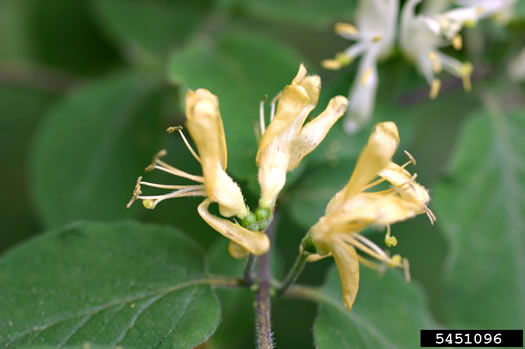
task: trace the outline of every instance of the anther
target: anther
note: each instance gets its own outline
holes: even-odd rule
[[[406,150],[404,150],[404,152],[407,156],[412,164],[415,166],[416,166],[416,159]]]
[[[361,80],[362,85],[366,86],[369,80],[371,75],[372,75],[372,70],[373,69],[369,68],[363,73]]]
[[[172,126],[167,128],[166,130],[168,133],[172,133],[176,131],[180,131],[184,128],[183,127],[179,125],[180,126]]]
[[[128,208],[130,208],[132,204],[136,201],[141,194],[141,184],[142,176],[138,177],[138,178],[134,189],[132,198],[130,200],[126,206]]]
[[[462,41],[462,37],[458,34],[452,38],[452,45],[456,50],[460,50],[462,47],[463,42]]]
[[[429,96],[431,99],[435,99],[439,93],[439,92],[441,85],[441,81],[438,79],[434,79],[432,82],[430,91]]]
[[[435,51],[431,51],[430,53],[429,51],[428,57],[431,61],[433,66],[433,70],[436,74],[437,73],[441,72],[442,68],[441,62],[438,55]]]
[[[153,171],[155,168],[159,159],[167,154],[167,150],[163,149],[158,152],[157,153],[154,157],[151,164],[146,167],[145,170],[147,172]]]
[[[391,235],[391,229],[390,225],[387,225],[387,230],[385,238],[385,243],[388,247],[392,247],[397,245],[397,241],[396,237],[392,236]]]
[[[154,209],[156,206],[156,202],[154,200],[150,199],[144,199],[142,202],[144,207],[147,209]]]
[[[346,34],[353,35],[357,34],[357,28],[351,24],[339,22],[335,24],[335,32],[338,34]]]

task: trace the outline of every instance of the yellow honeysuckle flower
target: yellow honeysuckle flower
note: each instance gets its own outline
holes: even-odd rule
[[[195,91],[189,90],[186,95],[186,125],[192,138],[196,145],[198,153],[194,151],[182,132],[182,127],[168,127],[168,132],[178,131],[189,150],[196,160],[200,162],[202,168],[203,176],[194,175],[178,169],[161,160],[162,156],[167,155],[165,150],[160,151],[154,158],[152,164],[147,167],[145,171],[151,171],[155,169],[196,182],[190,185],[170,185],[145,182],[139,176],[132,198],[127,206],[131,206],[135,200],[141,199],[145,208],[152,209],[161,201],[171,198],[193,196],[201,196],[206,198],[198,207],[199,214],[210,226],[239,246],[256,255],[264,254],[269,248],[270,242],[264,233],[249,230],[229,220],[215,216],[207,210],[211,202],[217,202],[221,216],[244,218],[251,214],[249,209],[246,205],[240,188],[226,172],[227,160],[227,151],[224,130],[217,97],[207,90],[199,89]],[[146,196],[142,195],[141,186],[173,190],[169,194]],[[236,253],[233,257],[241,257],[241,253]]]
[[[261,131],[263,135],[259,145],[256,161],[259,169],[258,178],[261,189],[261,197],[259,205],[265,208],[273,209],[278,195],[286,182],[286,173],[296,168],[304,157],[316,148],[336,121],[343,115],[347,106],[347,99],[342,96],[336,96],[330,100],[325,110],[313,120],[304,125],[306,119],[311,111],[316,107],[320,93],[321,83],[319,76],[315,75],[308,76],[305,66],[301,64],[298,72],[291,84],[286,86],[280,95],[276,113],[272,113],[271,122],[266,130],[264,124],[264,115],[261,111]]]
[[[343,292],[345,306],[350,310],[357,295],[359,275],[359,263],[381,271],[384,266],[403,267],[408,279],[408,262],[398,255],[390,256],[374,243],[359,233],[370,225],[387,226],[385,242],[388,246],[395,246],[397,241],[390,233],[390,224],[411,218],[425,212],[433,223],[436,218],[427,206],[430,199],[427,190],[415,181],[416,175],[412,175],[405,169],[410,163],[415,164],[415,159],[408,153],[409,161],[401,166],[391,161],[399,143],[399,137],[396,125],[392,122],[384,122],[376,125],[367,144],[360,155],[348,184],[334,196],[327,206],[325,214],[310,230],[311,238],[318,254],[309,257],[309,261],[314,261],[327,256],[333,256],[339,271]],[[379,191],[368,191],[385,181],[390,182],[391,188]],[[382,262],[381,264],[373,262],[357,253],[356,249]]]

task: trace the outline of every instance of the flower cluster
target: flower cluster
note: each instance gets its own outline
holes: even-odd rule
[[[371,225],[386,227],[385,242],[387,246],[395,246],[398,240],[390,234],[390,225],[413,217],[419,214],[426,213],[433,224],[435,216],[427,206],[430,198],[425,188],[415,182],[416,175],[412,175],[405,169],[408,165],[416,163],[415,159],[406,151],[409,160],[401,166],[393,162],[392,158],[399,144],[399,135],[396,125],[392,122],[384,122],[375,126],[367,144],[360,154],[354,170],[347,185],[333,197],[327,206],[325,214],[310,230],[310,237],[316,253],[309,256],[309,261],[315,261],[324,257],[333,256],[338,268],[342,285],[344,302],[348,310],[352,307],[357,293],[359,282],[359,263],[380,271],[385,266],[404,268],[408,280],[408,261],[398,255],[390,256],[374,243],[359,233]],[[371,191],[383,182],[390,183],[389,189]],[[358,254],[356,249],[380,262],[376,263]]]
[[[182,127],[171,127],[167,131],[179,133],[194,158],[202,165],[202,176],[187,173],[160,160],[167,153],[164,149],[156,155],[146,171],[159,170],[195,183],[186,185],[159,184],[144,181],[139,177],[128,207],[139,198],[147,209],[154,209],[161,201],[171,198],[194,196],[205,197],[197,210],[204,221],[219,233],[231,240],[229,248],[230,254],[236,258],[244,258],[250,254],[259,255],[266,253],[271,245],[264,231],[271,220],[279,194],[285,185],[287,173],[297,167],[305,156],[315,149],[325,137],[329,130],[342,116],[347,108],[347,99],[342,96],[332,97],[324,111],[305,124],[310,113],[317,105],[321,88],[320,76],[308,75],[304,66],[300,65],[297,75],[272,102],[270,120],[267,128],[264,112],[264,100],[260,106],[261,137],[255,161],[258,167],[258,177],[261,193],[257,209],[254,214],[246,204],[240,187],[227,173],[227,149],[224,130],[217,97],[207,90],[188,91],[186,98],[186,127],[198,151],[193,149],[182,131]],[[398,255],[390,256],[374,243],[359,233],[369,226],[387,227],[385,242],[388,247],[398,244],[396,238],[390,235],[390,225],[426,212],[432,222],[436,219],[428,207],[429,194],[406,169],[409,164],[415,164],[415,159],[407,152],[409,161],[400,166],[391,161],[399,143],[398,129],[393,122],[383,122],[375,127],[366,146],[361,153],[349,182],[329,203],[324,216],[310,229],[302,245],[304,254],[310,262],[332,255],[338,267],[343,289],[345,306],[350,309],[357,293],[359,274],[359,263],[380,270],[385,266],[403,267],[408,275],[408,262]],[[143,186],[171,190],[166,195],[142,195]],[[212,203],[217,203],[220,216],[211,213],[209,208]],[[391,184],[387,189],[371,191],[384,182]],[[379,261],[374,262],[364,257],[363,253]],[[304,245],[306,240],[310,241],[310,246]]]
[[[231,240],[229,248],[231,255],[237,258],[247,257],[248,253],[259,255],[266,253],[271,245],[263,230],[267,225],[278,196],[286,181],[286,173],[296,168],[304,157],[314,149],[324,138],[332,126],[345,112],[347,105],[347,98],[340,96],[334,97],[323,112],[305,125],[304,123],[310,112],[316,107],[320,92],[321,84],[319,76],[308,76],[305,67],[301,65],[297,74],[290,85],[286,86],[278,98],[277,109],[273,104],[270,124],[266,130],[263,105],[261,105],[261,139],[256,160],[259,170],[258,176],[261,189],[261,197],[258,208],[253,214],[245,203],[240,187],[226,172],[227,162],[227,149],[224,129],[219,109],[218,98],[206,89],[189,90],[186,96],[186,126],[197,149],[196,153],[185,137],[181,127],[170,127],[169,132],[179,132],[188,149],[202,167],[203,176],[190,174],[172,166],[161,160],[167,151],[163,150],[154,157],[152,164],[147,167],[146,171],[158,170],[195,182],[190,185],[159,184],[143,181],[142,177],[138,178],[129,207],[138,199],[142,200],[144,207],[154,209],[159,202],[170,198],[200,196],[205,198],[198,207],[198,212],[204,221],[221,234]],[[171,190],[168,194],[147,196],[142,194],[142,186]],[[221,217],[212,214],[209,209],[210,203],[217,203]],[[226,218],[237,218],[238,222]]]
[[[439,51],[440,48],[451,45],[458,50],[462,48],[462,38],[459,34],[463,27],[472,27],[482,18],[491,16],[504,23],[511,17],[513,6],[517,0],[456,0],[456,7],[449,9],[452,2],[448,0],[439,0],[427,1],[421,12],[416,13],[416,7],[422,0],[407,0],[401,10],[399,29],[399,44],[404,54],[413,61],[430,86],[430,98],[437,98],[442,82],[436,76],[443,70],[462,79],[465,90],[469,91],[471,87],[470,77],[474,68],[470,62],[463,63]],[[356,15],[356,26],[344,23],[336,23],[335,32],[344,38],[357,41],[343,52],[337,54],[335,58],[322,61],[323,66],[328,69],[339,69],[349,64],[358,56],[362,56],[356,78],[351,90],[348,111],[344,126],[347,133],[354,133],[370,119],[373,109],[378,82],[377,61],[391,54],[395,39],[399,4],[398,0],[361,0]]]

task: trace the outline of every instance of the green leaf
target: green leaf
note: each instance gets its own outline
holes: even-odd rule
[[[338,20],[349,20],[353,14],[357,4],[356,0],[331,0],[323,1],[309,0],[305,1],[299,0],[286,1],[276,0],[254,1],[232,0],[219,0],[219,4],[225,7],[235,5],[255,16],[266,19],[303,24],[310,26],[324,27]]]
[[[32,161],[33,173],[33,189],[36,205],[45,223],[51,226],[56,226],[78,219],[90,219],[105,220],[130,216],[133,211],[126,209],[126,204],[130,197],[137,177],[151,160],[152,155],[158,151],[159,135],[161,131],[159,94],[153,82],[134,75],[124,75],[99,81],[77,90],[53,108],[42,125],[36,139]]]
[[[17,348],[35,345],[71,346],[86,343],[112,346],[120,345],[126,348],[191,348],[206,340],[215,330],[220,318],[220,308],[207,276],[202,252],[196,245],[175,230],[165,227],[128,222],[109,224],[78,223],[46,234],[10,251],[0,259],[0,282],[3,286],[0,301],[0,343],[4,348]]]
[[[314,295],[320,303],[319,314],[314,326],[314,332],[317,348],[321,349],[342,348],[419,348],[419,329],[436,327],[428,312],[422,290],[414,283],[406,283],[397,271],[389,270],[384,276],[380,276],[375,272],[365,268],[360,268],[360,289],[353,307],[351,311],[347,311],[342,302],[341,288],[337,270],[334,266],[330,272],[324,287]]]
[[[111,36],[116,39],[117,44],[130,46],[137,45],[141,48],[156,54],[166,54],[175,46],[180,45],[187,36],[191,33],[206,14],[210,6],[209,1],[193,1],[141,0],[134,1],[124,0],[98,0],[94,2],[96,12],[99,16],[102,25]]]
[[[57,97],[53,94],[30,88],[11,86],[0,86],[0,149],[2,149],[2,161],[4,165],[0,174],[0,181],[10,185],[3,185],[2,194],[5,198],[9,198],[0,211],[0,220],[2,224],[2,230],[9,233],[0,233],[0,250],[4,249],[39,230],[36,218],[33,213],[27,186],[27,159],[33,135],[41,117]]]
[[[110,43],[103,35],[97,26],[91,11],[91,0],[72,1],[68,0],[51,0],[44,2],[37,0],[19,0],[25,4],[23,22],[27,39],[30,46],[31,55],[38,63],[59,69],[80,74],[93,75],[105,72],[112,68],[119,63],[118,53]]]
[[[302,60],[288,48],[269,39],[252,34],[231,34],[214,43],[205,41],[194,42],[183,51],[172,57],[169,68],[169,78],[176,83],[181,83],[192,89],[205,88],[218,95],[228,146],[228,162],[231,173],[240,177],[248,177],[256,173],[255,158],[257,147],[255,131],[258,126],[259,114],[259,103],[266,94],[271,99],[287,84],[291,82]]]
[[[437,211],[438,222],[449,240],[451,249],[445,276],[445,291],[442,304],[448,321],[458,326],[494,328],[523,328],[525,324],[525,238],[523,234],[525,223],[525,169],[523,160],[525,156],[525,112],[503,113],[491,96],[487,96],[488,109],[474,114],[467,123],[460,138],[449,172],[449,177],[441,181],[434,195],[434,205]]]

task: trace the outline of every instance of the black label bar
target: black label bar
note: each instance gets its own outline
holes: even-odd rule
[[[420,330],[420,346],[423,347],[484,347],[523,347],[523,330],[450,330],[445,329],[441,330]]]

